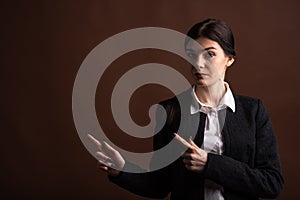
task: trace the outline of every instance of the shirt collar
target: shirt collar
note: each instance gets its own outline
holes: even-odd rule
[[[224,82],[226,88],[226,92],[220,102],[216,109],[219,110],[221,110],[227,107],[229,107],[234,113],[235,111],[235,101],[231,90],[228,83]],[[211,108],[211,106],[205,104],[200,101],[196,95],[195,90],[195,86],[193,86],[191,93],[192,97],[192,101],[191,103],[190,110],[191,114],[194,114],[201,111],[201,112],[205,112],[206,109],[207,111],[207,108]]]

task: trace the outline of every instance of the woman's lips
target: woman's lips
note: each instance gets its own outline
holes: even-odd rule
[[[206,76],[208,76],[208,74],[202,73],[194,73],[194,75],[200,78]]]

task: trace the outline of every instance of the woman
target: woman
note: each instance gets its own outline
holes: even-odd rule
[[[283,181],[276,141],[269,116],[264,106],[260,100],[248,97],[232,94],[228,83],[224,82],[226,71],[233,63],[235,59],[234,40],[231,30],[224,22],[213,19],[208,19],[194,25],[188,32],[185,44],[186,52],[193,63],[191,72],[195,82],[192,88],[173,98],[160,103],[165,108],[167,115],[167,121],[161,131],[154,136],[154,150],[158,149],[169,143],[174,137],[187,148],[181,157],[168,166],[156,171],[138,174],[119,171],[125,167],[132,165],[124,160],[122,156],[105,142],[101,143],[89,136],[101,149],[97,154],[102,162],[100,168],[107,172],[111,181],[136,194],[152,198],[163,198],[171,193],[171,200],[180,199],[233,200],[267,198],[274,198],[278,196],[283,186]],[[196,115],[200,118],[196,136],[187,141],[182,138],[188,138],[189,124],[185,129],[178,131],[180,122],[183,117],[183,123],[191,123]],[[177,99],[184,99],[185,105],[181,109]],[[110,168],[114,164],[114,169]],[[199,43],[202,48],[198,47]]]

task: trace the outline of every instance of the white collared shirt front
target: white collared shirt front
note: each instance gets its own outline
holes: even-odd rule
[[[221,155],[224,151],[223,147],[224,147],[221,127],[219,122],[218,111],[225,109],[228,107],[235,113],[235,101],[232,93],[229,87],[228,83],[225,82],[226,91],[218,106],[214,108],[201,102],[197,97],[195,91],[195,86],[193,87],[192,94],[192,101],[190,109],[190,113],[193,115],[199,112],[202,112],[207,114],[206,122],[205,123],[204,138],[203,143],[201,148],[208,153],[211,153]],[[205,184],[205,200],[223,200],[224,198],[221,192],[222,187],[221,187],[214,183],[206,179]]]

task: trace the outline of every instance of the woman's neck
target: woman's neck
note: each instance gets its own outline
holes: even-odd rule
[[[214,108],[218,106],[226,91],[226,87],[225,86],[224,81],[220,81],[210,86],[202,86],[196,85],[195,90],[196,95],[199,100],[203,103],[211,106]]]

